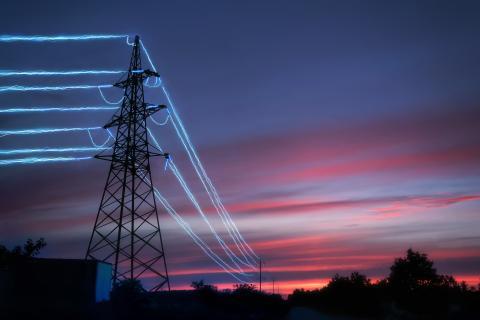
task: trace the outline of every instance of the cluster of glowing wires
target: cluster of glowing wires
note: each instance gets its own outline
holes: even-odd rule
[[[164,83],[160,77],[152,77],[144,80],[144,86],[148,88],[158,88],[164,96],[167,102],[167,114],[164,120],[158,121],[151,116],[151,123],[158,126],[171,125],[175,132],[199,180],[204,191],[214,208],[227,232],[229,239],[221,236],[211,222],[191,188],[187,183],[180,170],[172,158],[165,160],[165,170],[171,172],[185,193],[186,197],[191,203],[212,234],[227,258],[226,260],[204,241],[201,236],[194,231],[192,227],[173,207],[156,187],[154,193],[159,202],[170,215],[210,259],[239,282],[246,282],[250,276],[249,272],[256,269],[258,257],[242,236],[224,205],[217,191],[208,175],[177,111],[173,101]],[[58,127],[54,128],[31,128],[11,130],[0,130],[0,138],[9,136],[51,134],[75,132],[85,132],[89,138],[92,146],[48,147],[21,149],[0,149],[0,156],[21,155],[38,155],[21,158],[0,159],[0,166],[22,165],[44,163],[78,161],[87,160],[93,158],[84,154],[110,149],[111,142],[115,140],[115,136],[110,130],[99,127]],[[110,111],[118,109],[123,100],[111,101],[107,99],[102,89],[111,88],[111,84],[72,85],[54,86],[24,86],[14,84],[0,87],[0,94],[12,92],[84,90],[99,90],[99,95],[106,105],[88,106],[67,106],[7,107],[0,108],[0,114],[59,112],[85,112]],[[19,36],[5,35],[0,37],[0,42],[16,42],[20,41],[37,42],[81,41],[124,39],[127,45],[132,46],[128,35],[69,35],[47,36]],[[36,70],[30,71],[0,70],[0,77],[65,77],[81,75],[91,75],[122,74],[127,72],[120,70],[72,70],[64,71]],[[152,70],[157,72],[157,68],[153,62],[149,53],[143,42],[139,41],[141,48]],[[151,129],[147,129],[150,140],[155,148],[163,152],[161,145]],[[105,140],[99,142],[94,140],[93,131],[105,131]],[[45,154],[68,154],[68,156],[41,156]],[[148,179],[145,173],[141,179]]]

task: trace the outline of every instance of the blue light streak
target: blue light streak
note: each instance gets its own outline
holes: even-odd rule
[[[143,51],[145,54],[153,71],[157,72],[157,70],[154,64],[153,63],[151,58],[147,50],[142,41],[141,39],[140,41],[139,41]]]
[[[154,193],[159,201],[170,215],[184,230],[208,257],[226,272],[238,281],[242,283],[248,283],[241,279],[235,273],[246,275],[242,272],[237,271],[215,253],[196,233],[192,230],[190,226],[170,205],[167,201],[158,191],[158,189],[154,188]]]
[[[155,77],[154,76],[155,80],[154,84],[150,84],[150,79],[153,77],[150,77],[146,79],[143,84],[144,84],[145,87],[152,88],[156,88],[161,86],[162,82],[160,78],[161,77]]]
[[[0,113],[21,113],[42,112],[63,112],[86,111],[96,111],[117,110],[119,107],[95,106],[90,107],[43,107],[21,108],[16,108],[0,109]]]
[[[166,172],[169,164],[169,162],[171,159],[172,158],[167,158],[165,162],[164,168],[164,172]]]
[[[78,161],[92,159],[92,157],[58,157],[50,158],[42,157],[38,158],[36,157],[33,157],[29,158],[10,159],[6,160],[0,160],[0,166],[12,165],[19,164],[33,164],[51,162],[61,162]]]
[[[10,150],[0,149],[0,155],[26,154],[31,153],[54,153],[75,152],[84,152],[97,151],[101,151],[109,149],[108,147],[77,147],[55,148],[50,148],[45,148],[23,149],[14,149]]]
[[[203,169],[202,171],[198,163],[199,161],[191,146],[189,147],[183,135],[182,135],[174,118],[172,116],[172,124],[186,152],[191,163],[211,201],[225,226],[229,234],[235,242],[235,244],[247,262],[247,263],[251,264],[255,263],[255,259],[250,256],[243,243],[241,236],[236,228],[235,224],[230,220],[228,218],[228,213],[219,202],[218,194],[216,198],[214,191],[212,189],[213,186],[206,175]],[[168,93],[166,95],[171,107],[172,105]],[[170,115],[170,111],[167,108],[167,110]]]
[[[239,249],[247,260],[247,258],[244,253],[245,247],[249,250],[245,253],[250,257],[251,257],[248,251],[253,255],[251,262],[258,257],[251,248],[240,233],[236,225],[233,221],[230,215],[224,206],[213,184],[207,174],[192,143],[191,142],[185,128],[179,117],[172,100],[164,85],[162,89],[170,106],[167,110],[171,116],[170,110],[173,112],[172,123],[194,167],[196,172],[219,215],[221,216],[224,223],[228,230],[232,229],[233,234],[232,237],[237,245],[238,248],[237,239],[240,245]],[[177,127],[177,123],[180,129]]]
[[[251,276],[245,273],[241,270],[234,269],[226,262],[216,254],[191,228],[189,224],[178,214],[168,202],[160,193],[156,187],[154,187],[154,193],[156,197],[164,207],[167,211],[177,222],[199,247],[203,250],[205,254],[209,257],[223,269],[230,274],[236,279],[242,282],[244,281],[240,279],[234,274],[233,275],[231,271],[247,276]],[[150,182],[145,172],[140,172],[140,176],[143,173],[140,179]]]
[[[115,140],[115,138],[112,133],[111,133],[109,129],[106,129],[108,134],[107,139],[101,144],[96,144],[90,131],[91,130],[87,130],[89,137],[93,146],[99,148],[103,148],[109,142],[111,138],[114,140]]]
[[[156,187],[154,187],[154,193],[156,197],[170,215],[184,230],[201,249],[206,255],[226,272],[238,281],[242,283],[247,283],[238,277],[235,273],[238,273],[246,276],[250,276],[233,268],[226,262],[215,253],[203,240],[192,230],[190,226],[173,208],[168,202],[160,193]]]
[[[129,42],[129,40],[130,36],[128,36],[127,35],[126,40],[127,45],[132,46],[134,46],[134,42]]]
[[[63,35],[47,36],[33,35],[29,36],[23,35],[0,35],[0,42],[16,42],[20,41],[25,42],[46,42],[69,41],[74,41],[97,40],[103,40],[116,39],[127,38],[127,44],[128,42],[128,35],[120,35],[98,34],[88,34],[84,35]]]
[[[196,172],[212,202],[226,227],[230,235],[234,240],[237,247],[242,253],[245,259],[250,258],[252,263],[259,258],[245,240],[238,230],[230,215],[224,206],[216,190],[202,165],[193,145],[185,129],[181,120],[176,111],[175,106],[163,82],[161,82],[161,87],[173,113],[172,122],[176,132],[182,143]],[[145,54],[153,70],[157,72],[157,70],[146,48],[140,39],[140,43]],[[175,123],[176,121],[178,124],[178,128]]]
[[[170,119],[170,115],[167,115],[166,119],[162,122],[159,122],[154,119],[153,116],[148,117],[152,120],[152,122],[158,126],[163,126],[167,124]]]
[[[98,89],[102,98],[104,102],[110,105],[117,105],[121,103],[124,99],[124,96],[121,97],[121,99],[115,102],[109,101],[104,95],[102,90],[100,89],[103,89],[99,86],[98,85]]]
[[[248,262],[245,262],[238,257],[225,243],[221,237],[218,234],[215,229],[206,216],[195,197],[188,186],[180,172],[173,161],[168,162],[169,167],[179,182],[190,200],[204,221],[207,225],[219,244],[228,256],[232,262],[238,269],[243,271],[237,263],[237,261],[242,264],[255,269],[254,265]]]
[[[182,187],[187,196],[196,209],[199,214],[207,225],[219,244],[228,256],[236,268],[243,271],[237,263],[238,262],[254,269],[256,267],[251,263],[245,262],[241,259],[227,246],[222,238],[218,234],[215,229],[206,216],[196,198],[190,189],[185,180],[176,166],[172,159],[168,159],[165,164],[165,169],[170,168],[173,173]],[[147,131],[153,142],[155,147],[162,152],[163,151],[157,140],[153,135],[151,131],[147,127]]]
[[[128,71],[108,70],[85,70],[63,71],[48,71],[38,70],[36,71],[0,71],[0,77],[17,76],[54,76],[61,75],[59,76],[80,75],[91,75],[112,74],[120,74],[125,73]]]
[[[53,133],[64,132],[85,131],[102,129],[102,127],[92,127],[80,128],[76,127],[78,128],[46,128],[34,129],[12,130],[0,130],[0,137],[2,137],[10,135],[31,135],[38,134]]]
[[[140,44],[145,55],[153,71],[157,72],[157,70],[146,48],[141,40],[140,39]],[[159,87],[162,85],[162,81],[160,77],[155,77],[155,82],[152,86],[149,82],[149,79],[151,78],[147,78],[144,82],[144,84],[146,87],[153,88]]]
[[[24,92],[29,91],[56,91],[73,90],[84,89],[107,88],[114,87],[111,85],[99,85],[101,86],[93,85],[82,85],[60,86],[26,86],[14,85],[12,86],[8,86],[0,87],[0,92],[20,91]]]

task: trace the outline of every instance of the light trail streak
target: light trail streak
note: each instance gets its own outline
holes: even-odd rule
[[[101,86],[93,85],[82,85],[60,86],[28,86],[15,85],[11,86],[6,86],[0,87],[0,92],[20,91],[24,92],[29,91],[60,91],[69,90],[88,89],[103,88],[107,88],[114,87],[111,85],[99,85]]]
[[[176,111],[172,100],[164,85],[162,89],[170,106],[170,109],[167,109],[170,115],[170,110],[171,108],[173,114],[172,123],[192,163],[194,167],[199,166],[195,170],[209,196],[213,195],[214,199],[213,204],[220,216],[224,216],[226,223],[231,226],[234,236],[235,234],[234,240],[237,239],[240,241],[240,246],[245,249],[244,244],[250,252],[254,256],[254,260],[259,258],[251,248],[240,233],[228,212],[224,206],[214,186],[202,165],[198,155],[196,152],[194,147],[190,140],[181,120]],[[209,191],[203,180],[204,178],[210,189]],[[196,166],[190,154],[190,150],[195,160]],[[175,123],[175,119],[181,131],[180,131]],[[218,212],[217,204],[220,210]],[[183,133],[183,139],[181,132]],[[247,255],[249,255],[247,251]]]
[[[134,42],[129,42],[129,40],[130,36],[128,36],[127,35],[126,40],[127,45],[132,46],[134,46]]]
[[[43,107],[21,108],[23,107],[16,108],[0,109],[0,113],[22,113],[43,112],[64,112],[87,111],[96,111],[117,110],[119,107],[97,106],[92,106],[90,107]]]
[[[104,102],[110,105],[115,105],[119,104],[124,100],[124,96],[121,97],[121,99],[115,102],[112,102],[107,99],[104,95],[102,90],[100,89],[102,89],[99,85],[98,89],[102,98]]]
[[[212,184],[208,182],[208,177],[205,176],[199,167],[198,163],[194,159],[194,154],[188,146],[172,116],[172,124],[186,151],[190,161],[201,182],[211,201],[216,210],[225,226],[229,234],[234,241],[238,249],[242,254],[246,261],[247,261],[251,264],[255,263],[255,259],[250,256],[244,246],[240,237],[236,234],[235,230],[239,231],[236,227],[231,226],[234,225],[233,221],[229,222],[227,215],[220,204],[218,199],[214,195],[213,191],[211,189]],[[172,101],[167,98],[167,100]]]
[[[256,267],[251,263],[245,262],[241,259],[227,246],[222,238],[218,234],[215,229],[206,216],[196,198],[190,189],[174,162],[170,159],[167,163],[171,170],[179,182],[187,196],[194,206],[204,221],[207,225],[219,244],[228,256],[234,265],[241,270],[236,261],[253,269]],[[156,138],[152,134],[151,130],[147,129],[147,131],[153,142],[155,147],[162,152],[163,151]]]
[[[160,78],[159,77],[155,77],[155,81],[154,84],[150,84],[149,82],[151,78],[152,77],[147,78],[143,83],[145,87],[151,88],[155,88],[160,87],[162,83]]]
[[[231,271],[235,269],[230,266],[214,252],[191,228],[189,224],[172,208],[168,202],[160,193],[157,188],[154,188],[154,193],[159,201],[170,215],[184,230],[209,258],[213,261],[226,272],[238,281],[242,283],[246,283],[247,282],[239,278],[236,274]],[[236,273],[242,274],[240,271]]]
[[[0,137],[11,135],[27,135],[40,134],[51,133],[64,132],[85,131],[102,129],[102,127],[87,127],[85,128],[46,128],[34,129],[12,130],[0,130]]]
[[[155,197],[157,198],[167,211],[201,249],[210,258],[218,265],[228,273],[240,282],[245,283],[245,282],[237,277],[232,271],[239,274],[246,276],[251,276],[240,270],[233,268],[226,262],[215,253],[203,240],[192,230],[190,226],[173,208],[168,202],[160,193],[156,187],[153,187]],[[150,183],[149,177],[146,177],[146,172],[140,172],[144,174],[140,178]]]
[[[140,41],[139,41],[143,51],[144,51],[145,54],[153,71],[157,72],[157,70],[151,59],[151,58],[147,50],[142,41],[141,39]]]
[[[29,36],[23,35],[0,35],[0,42],[20,42],[18,41],[27,42],[46,42],[69,41],[74,41],[97,40],[103,40],[116,39],[127,38],[127,44],[128,42],[128,35],[120,35],[98,34],[87,34],[83,35],[59,35],[49,36],[33,35]]]
[[[106,70],[86,70],[64,71],[48,71],[38,70],[36,71],[0,71],[0,77],[19,76],[54,76],[61,75],[59,76],[80,75],[91,75],[112,74],[120,74],[125,73],[128,71]]]
[[[170,115],[167,115],[166,119],[162,122],[159,122],[154,119],[153,116],[148,117],[152,120],[152,122],[155,124],[159,126],[162,126],[167,124],[170,119]]]
[[[110,149],[107,147],[76,147],[56,148],[52,148],[46,147],[48,148],[43,148],[21,149],[12,149],[10,150],[0,149],[0,155],[26,154],[31,153],[53,153],[74,152],[79,152],[100,151]]]
[[[163,82],[161,80],[161,87],[173,113],[172,123],[183,145],[196,172],[219,215],[221,216],[222,220],[230,235],[234,240],[237,247],[247,260],[246,254],[248,255],[252,262],[259,258],[248,244],[240,233],[236,225],[233,221],[230,215],[224,206],[216,190],[206,172],[185,129],[181,120],[176,111],[175,106]],[[140,41],[143,50],[153,70],[157,73],[157,70],[147,50],[142,41]],[[178,129],[175,123],[176,121],[181,130]],[[182,139],[182,132],[184,137]]]
[[[106,129],[108,134],[107,139],[101,144],[96,144],[90,131],[91,130],[87,130],[89,137],[93,146],[98,148],[102,148],[109,142],[111,138],[115,140],[115,138],[109,129]]]
[[[145,54],[150,65],[153,70],[153,71],[157,72],[157,70],[146,48],[141,40],[140,39],[140,44],[142,48],[142,49]],[[146,87],[153,88],[159,87],[162,85],[162,81],[160,77],[155,77],[155,82],[153,85],[149,84],[149,79],[151,78],[147,78],[144,82],[144,84]]]
[[[234,265],[241,270],[237,263],[238,262],[255,270],[255,266],[250,263],[245,262],[236,255],[223,240],[218,234],[204,213],[195,197],[189,188],[180,172],[173,161],[169,161],[168,164],[169,167],[181,185],[188,197],[199,213],[204,221],[207,225],[219,244],[228,256]]]
[[[39,157],[41,158],[34,157],[29,158],[10,159],[6,160],[0,160],[0,166],[12,165],[19,164],[33,164],[51,162],[61,162],[78,161],[91,159],[93,157],[61,157],[47,158]]]

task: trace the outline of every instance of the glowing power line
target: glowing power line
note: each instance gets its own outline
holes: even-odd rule
[[[3,155],[21,154],[36,153],[52,153],[75,152],[79,152],[100,151],[108,149],[110,149],[107,147],[67,147],[63,148],[43,148],[21,149],[14,149],[10,150],[0,149],[0,154]]]
[[[39,158],[35,157],[30,157],[32,158],[24,158],[14,159],[0,160],[0,166],[19,164],[33,164],[51,162],[61,162],[78,161],[91,159],[93,157],[56,157],[52,158],[40,157]]]
[[[215,229],[206,216],[197,200],[192,192],[178,169],[175,164],[171,159],[167,159],[165,164],[165,168],[170,168],[182,187],[188,198],[194,206],[222,248],[236,267],[243,272],[237,263],[238,262],[250,267],[254,268],[253,264],[243,261],[227,246],[223,240],[218,234]],[[152,133],[150,129],[147,128],[147,131],[153,142],[155,147],[160,151],[163,152],[163,151],[157,140]]]
[[[33,35],[29,36],[23,35],[0,35],[0,42],[20,42],[18,41],[27,42],[46,42],[69,41],[74,41],[97,40],[101,40],[116,39],[127,38],[128,41],[128,35],[124,35],[92,34],[87,34],[83,35],[61,35],[47,36]]]
[[[225,209],[219,202],[221,201],[212,189],[214,187],[205,172],[199,163],[198,157],[193,149],[193,146],[189,146],[186,138],[182,135],[174,118],[172,116],[172,124],[177,134],[185,149],[189,159],[212,203],[233,240],[234,240],[235,244],[244,257],[248,264],[255,263],[245,248],[243,243],[248,246],[243,239],[243,237],[239,234],[238,230],[231,219]],[[166,93],[167,99],[172,107],[172,105],[169,96]]]
[[[215,208],[230,235],[233,239],[237,247],[248,261],[246,254],[251,258],[250,262],[258,258],[258,257],[242,236],[222,202],[216,190],[202,165],[193,145],[184,127],[182,122],[175,109],[175,106],[163,82],[159,79],[162,90],[170,106],[173,116],[170,113],[173,126],[184,147],[195,170]],[[147,50],[142,41],[140,41],[141,46],[153,70],[157,72],[157,70]],[[176,121],[178,125],[177,128]]]
[[[22,113],[43,112],[63,112],[86,111],[94,111],[115,110],[119,107],[97,106],[92,106],[90,107],[40,107],[24,108],[22,107],[16,108],[0,109],[0,113]]]
[[[139,41],[143,51],[145,54],[153,71],[157,72],[157,70],[151,59],[151,58],[147,50],[142,41],[141,39],[140,41]]]
[[[12,130],[0,130],[0,137],[11,135],[28,135],[39,134],[52,133],[63,132],[84,131],[102,129],[102,127],[88,127],[84,128],[46,128],[34,129]]]
[[[115,105],[119,104],[124,100],[124,96],[122,96],[120,100],[116,101],[113,102],[108,100],[104,95],[102,90],[100,89],[103,89],[99,86],[97,87],[104,102],[110,105]]]
[[[159,122],[154,119],[153,116],[150,116],[150,118],[154,124],[159,125],[157,126],[162,126],[167,124],[170,119],[170,115],[167,115],[166,119],[162,122]]]
[[[97,148],[103,148],[109,142],[111,138],[114,139],[116,139],[115,138],[109,129],[106,129],[108,134],[107,139],[101,144],[96,144],[90,131],[91,130],[87,130],[89,137],[93,146]]]
[[[0,71],[0,77],[17,76],[55,76],[60,75],[58,76],[81,75],[91,75],[112,74],[119,74],[126,73],[126,71],[110,70],[86,70],[64,71],[48,71],[38,70],[36,71]]]
[[[109,88],[114,86],[112,85],[81,85],[59,86],[28,86],[15,85],[9,86],[0,87],[0,92],[19,91],[56,91],[73,90],[82,89]]]

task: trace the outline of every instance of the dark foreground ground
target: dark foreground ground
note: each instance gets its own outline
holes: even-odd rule
[[[9,310],[3,310],[0,315],[0,319],[66,319],[70,320],[83,319],[103,320],[116,319],[176,319],[180,320],[189,319],[236,319],[240,320],[249,319],[321,320],[400,319],[480,319],[480,312],[466,312],[455,305],[447,306],[439,311],[415,313],[404,310],[393,304],[374,305],[377,311],[369,314],[362,311],[351,309],[352,304],[345,300],[345,309],[324,307],[307,303],[298,303],[290,299],[286,300],[277,295],[271,295],[257,292],[222,292],[206,290],[192,290],[190,291],[177,291],[154,293],[144,293],[140,295],[131,296],[127,295],[114,297],[111,301],[99,303],[88,307],[66,308],[54,303],[49,305],[35,305],[17,306]]]
[[[116,282],[110,293],[110,271],[105,273],[107,287],[98,286],[98,277],[91,276],[98,266],[92,261],[48,261],[31,258],[45,244],[41,241],[34,242],[29,240],[23,249],[19,247],[11,251],[0,245],[0,320],[19,319],[54,319],[71,320],[90,319],[94,320],[133,319],[137,320],[160,319],[259,320],[268,319],[302,320],[317,319],[351,320],[368,319],[409,320],[452,319],[480,319],[480,286],[469,286],[463,282],[457,282],[452,276],[439,274],[426,254],[408,249],[405,256],[394,260],[389,277],[373,283],[366,275],[354,271],[348,276],[334,275],[326,286],[315,290],[296,289],[286,300],[280,296],[258,291],[253,284],[237,284],[230,290],[218,290],[214,285],[206,284],[202,280],[191,282],[193,290],[150,293],[144,290],[139,280],[129,279]],[[111,300],[95,304],[94,301],[109,298]],[[53,272],[55,277],[47,276]],[[103,289],[97,292],[96,288]]]

